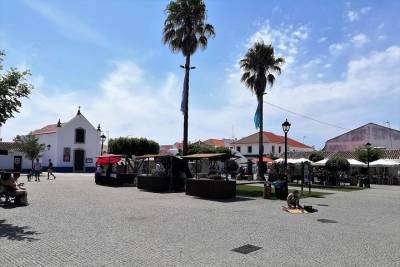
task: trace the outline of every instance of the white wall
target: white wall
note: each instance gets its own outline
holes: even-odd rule
[[[30,169],[31,167],[31,160],[28,159],[24,157],[22,153],[18,152],[10,152],[10,150],[8,155],[0,155],[0,169],[13,169],[14,165],[14,156],[22,156],[22,169]]]
[[[234,144],[234,150],[237,151],[237,147],[240,147],[240,153],[244,155],[254,155],[254,156],[258,155],[259,151],[259,147],[258,143],[255,143],[251,144]],[[264,143],[264,154],[267,155],[271,153],[272,153],[272,146],[276,147],[275,148],[275,151],[274,156],[279,156],[283,154],[284,152],[285,146],[284,144],[274,143]],[[288,145],[288,152],[297,151],[312,151],[312,149],[310,148],[304,148],[292,147]],[[248,146],[252,146],[252,151],[250,154],[248,151]],[[281,151],[279,154],[279,147],[281,147]]]
[[[57,156],[57,135],[56,133],[52,133],[50,134],[45,134],[35,136],[39,139],[39,143],[45,145],[45,149],[41,154],[40,161],[42,164],[42,166],[48,166],[48,160],[51,159],[53,163],[54,164],[55,164]],[[47,145],[51,145],[50,150],[48,149]],[[56,129],[60,129],[62,128],[58,128]]]

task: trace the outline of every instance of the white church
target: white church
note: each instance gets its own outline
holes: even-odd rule
[[[30,134],[35,136],[39,139],[39,143],[44,144],[45,149],[41,154],[39,160],[42,164],[44,170],[48,167],[49,158],[53,162],[54,172],[93,172],[95,169],[96,156],[100,155],[101,143],[100,137],[101,133],[100,125],[96,128],[86,119],[79,109],[75,117],[68,121],[63,123],[59,120],[57,124],[51,124],[30,132]],[[11,142],[0,142],[0,169],[21,171],[26,172],[31,168],[31,161],[25,157],[17,143]]]
[[[55,172],[93,172],[95,169],[96,156],[100,155],[100,138],[101,132],[100,125],[96,128],[86,119],[79,109],[75,117],[64,123],[59,120],[57,124],[51,124],[39,129],[35,130],[30,133],[38,138],[40,143],[45,145],[45,149],[40,160],[42,162],[42,166],[48,166],[49,158],[53,163]]]

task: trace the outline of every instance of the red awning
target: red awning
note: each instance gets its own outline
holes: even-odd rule
[[[262,161],[266,163],[274,163],[276,162],[272,159],[268,157],[263,157],[263,160]],[[258,162],[259,161],[258,158],[253,159],[254,162]]]
[[[106,155],[98,156],[96,162],[97,165],[101,165],[114,164],[119,162],[122,158],[123,157],[119,155],[109,154],[104,154]]]

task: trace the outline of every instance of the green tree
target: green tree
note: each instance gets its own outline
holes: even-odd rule
[[[311,153],[309,157],[309,160],[313,162],[316,162],[324,159],[324,156],[321,156],[323,155],[317,152],[313,152],[315,153]]]
[[[33,88],[34,87],[26,82],[26,78],[31,75],[29,70],[23,71],[19,71],[14,68],[12,68],[3,74],[3,69],[2,62],[5,55],[4,51],[0,50],[0,126],[6,122],[10,118],[14,117],[14,114],[19,112],[21,105],[21,98],[28,97],[28,96]]]
[[[368,161],[368,153],[367,149],[363,148],[359,148],[355,150],[355,154],[358,160],[363,161],[361,162],[367,163]],[[372,162],[381,158],[382,156],[382,151],[378,149],[372,148],[369,151],[369,161]]]
[[[344,172],[349,170],[350,168],[350,164],[347,159],[346,159],[342,157],[333,157],[326,162],[325,166],[326,170],[331,174],[332,182],[332,184],[335,185],[337,184],[337,179],[339,171],[340,172]]]
[[[45,145],[39,143],[39,139],[33,135],[19,136],[19,135],[13,140],[16,142],[21,145],[21,149],[24,154],[27,158],[31,160],[32,166],[33,169],[34,160],[39,157],[40,157],[40,153],[42,153],[45,149]]]
[[[262,162],[263,154],[263,97],[265,93],[267,85],[273,87],[275,80],[275,74],[281,74],[281,67],[284,63],[284,59],[280,57],[276,57],[272,45],[267,45],[262,42],[256,42],[247,52],[244,57],[240,62],[240,66],[243,72],[241,80],[257,97],[258,105],[257,111],[260,117],[259,132],[259,154],[258,156],[259,160],[258,177],[260,180],[263,176],[263,172],[260,166]]]
[[[185,65],[180,67],[185,68],[185,73],[181,107],[184,117],[183,150],[185,156],[188,152],[188,121],[189,99],[189,73],[192,68],[190,65],[191,56],[195,53],[198,48],[206,49],[208,42],[208,38],[213,38],[215,35],[214,27],[210,24],[206,23],[206,17],[207,13],[206,6],[203,0],[176,0],[170,2],[166,8],[167,17],[164,23],[163,34],[163,40],[164,44],[168,44],[172,52],[177,53],[181,51],[186,60]]]
[[[229,155],[231,154],[231,150],[229,148],[223,147],[216,147],[216,148],[209,146],[194,144],[190,144],[188,147],[188,154],[207,153],[225,153]]]
[[[113,154],[118,154],[125,155],[129,157],[134,155],[139,156],[147,154],[158,154],[160,148],[158,143],[152,140],[149,140],[145,138],[140,138],[118,137],[120,138],[109,139],[109,152]]]

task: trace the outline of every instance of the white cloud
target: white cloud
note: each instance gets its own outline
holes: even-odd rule
[[[340,54],[345,48],[347,48],[348,45],[345,43],[336,43],[329,45],[329,47],[328,48],[331,54],[336,55]]]
[[[326,37],[322,37],[318,39],[318,43],[322,43],[326,41],[328,39]]]
[[[54,24],[60,31],[63,35],[72,40],[84,42],[93,44],[105,47],[109,47],[110,43],[104,36],[94,29],[82,21],[77,17],[67,14],[63,11],[45,2],[37,0],[25,0],[26,5]]]
[[[371,7],[364,7],[359,10],[348,10],[346,11],[346,15],[348,19],[350,22],[354,22],[359,20],[361,16],[367,14],[371,9]]]
[[[364,34],[361,33],[356,35],[351,38],[351,42],[353,43],[355,47],[361,47],[365,45],[365,44],[369,42],[369,37]]]

